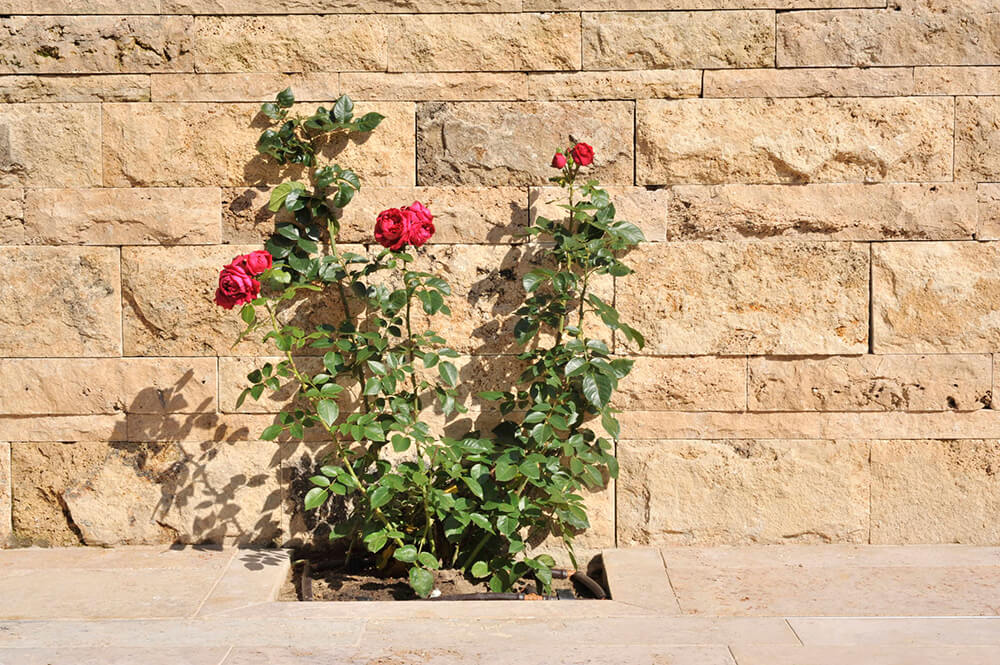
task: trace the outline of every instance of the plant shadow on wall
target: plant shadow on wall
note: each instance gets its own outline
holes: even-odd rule
[[[183,441],[204,426],[199,416],[161,418],[148,430],[131,426],[127,438],[176,440],[186,456],[159,478],[172,505],[209,510],[212,538],[250,532],[234,506],[255,483],[266,484],[274,467],[282,470],[281,482],[295,502],[300,499],[309,523],[292,523],[289,536],[305,535],[322,523],[343,554],[385,574],[404,573],[419,597],[432,593],[437,569],[453,568],[502,592],[529,578],[550,592],[554,559],[528,550],[539,534],[555,534],[573,558],[572,538],[588,525],[582,492],[601,488],[617,471],[612,441],[619,431],[610,397],[633,363],[612,355],[607,339],[616,334],[641,348],[643,337],[624,322],[601,292],[600,282],[631,274],[621,255],[644,239],[636,226],[618,219],[606,192],[582,174],[594,159],[592,148],[580,142],[554,155],[555,182],[566,191],[565,220],[536,219],[527,230],[529,239],[545,243],[513,247],[495,270],[476,263],[454,271],[461,249],[423,246],[435,232],[433,213],[420,202],[380,212],[375,221],[374,244],[345,245],[340,235],[342,212],[362,186],[356,173],[335,163],[318,164],[319,144],[338,145],[329,137],[375,132],[383,117],[373,112],[356,119],[347,96],[309,116],[292,116],[292,91],[284,90],[261,110],[274,124],[261,134],[258,151],[281,166],[291,165],[306,181],[284,181],[271,191],[268,208],[279,216],[264,249],[237,256],[221,270],[215,301],[222,309],[237,309],[245,327],[238,340],[259,338],[281,357],[252,370],[235,408],[278,397],[282,410],[261,433],[215,431],[211,442],[192,447]],[[452,286],[437,273],[452,274],[466,295],[464,319],[451,317]],[[240,446],[262,451],[259,440],[280,442],[268,460],[236,455],[229,464],[225,456]],[[596,321],[607,334],[590,335]]]

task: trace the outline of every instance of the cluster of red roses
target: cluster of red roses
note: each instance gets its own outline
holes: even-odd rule
[[[235,306],[251,302],[260,295],[260,282],[255,278],[273,266],[273,257],[267,250],[257,250],[249,254],[237,256],[220,271],[219,283],[215,296],[215,303],[225,309],[230,310]]]
[[[563,169],[567,164],[567,154],[571,157],[576,165],[581,166],[588,166],[593,162],[594,156],[594,150],[590,145],[581,142],[576,144],[564,153],[563,151],[557,151],[553,158],[551,165],[554,168]]]
[[[378,215],[374,231],[374,236],[377,242],[390,250],[397,251],[408,245],[419,247],[426,243],[434,233],[433,216],[427,208],[416,200],[412,205],[401,208],[391,208],[383,211]]]

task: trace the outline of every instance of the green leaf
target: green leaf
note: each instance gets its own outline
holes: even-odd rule
[[[252,304],[247,304],[242,307],[241,312],[241,317],[244,322],[249,325],[254,323],[256,319],[255,309]]]
[[[260,438],[263,440],[268,441],[276,439],[283,429],[283,426],[280,424],[273,424],[268,427],[261,433]]]
[[[487,577],[490,573],[487,563],[483,561],[478,561],[473,564],[470,570],[472,576],[479,579]]]
[[[378,486],[369,496],[370,503],[373,510],[381,507],[389,502],[391,498],[391,492],[389,488],[384,486]]]
[[[434,579],[432,574],[428,571],[419,567],[412,567],[409,573],[409,582],[415,593],[422,598],[427,598],[433,590],[434,584]]]
[[[412,545],[405,545],[395,551],[393,555],[395,559],[407,563],[413,563],[417,558],[417,549]]]
[[[613,387],[611,378],[604,374],[596,372],[589,372],[583,376],[582,386],[584,395],[589,402],[599,409],[603,409],[607,404],[613,391]]]
[[[305,510],[312,510],[318,507],[324,503],[330,493],[325,488],[317,487],[313,487],[306,495],[304,500]]]
[[[484,391],[477,393],[478,397],[485,400],[491,401],[495,401],[501,399],[505,396],[505,393],[498,391]]]
[[[435,570],[440,568],[440,564],[436,557],[428,552],[422,552],[417,555],[417,559],[424,567]]]
[[[295,99],[290,87],[279,92],[276,97],[277,104],[283,108],[290,108],[294,103]]]
[[[602,425],[607,432],[614,438],[618,438],[620,434],[620,425],[617,419],[610,413],[604,413],[602,416]]]
[[[451,362],[443,361],[438,366],[440,376],[448,386],[453,387],[457,386],[458,374],[456,367]]]
[[[354,106],[353,101],[346,95],[342,95],[335,103],[333,108],[330,113],[337,122],[348,122],[352,117]]]
[[[330,487],[331,481],[327,477],[318,475],[317,476],[313,476],[309,479],[315,486],[322,487]]]
[[[503,535],[508,536],[516,530],[518,525],[516,518],[506,515],[502,515],[497,518],[496,523],[497,528]]]
[[[301,191],[306,188],[302,183],[291,181],[280,184],[272,191],[268,207],[271,212],[278,212],[285,203],[285,198],[293,191]]]
[[[360,119],[355,122],[355,129],[359,132],[371,132],[378,126],[385,117],[378,113],[370,112],[361,117]]]
[[[499,463],[495,469],[495,477],[497,481],[504,482],[511,480],[517,475],[518,468],[516,466],[502,463]]]
[[[339,406],[334,400],[322,400],[317,405],[317,412],[322,421],[329,427],[332,427],[335,423],[339,415]]]
[[[468,487],[473,494],[481,499],[484,497],[482,486],[480,484],[477,480],[471,477],[462,476],[462,479]]]

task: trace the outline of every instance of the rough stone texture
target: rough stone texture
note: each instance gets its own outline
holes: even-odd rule
[[[713,411],[742,411],[746,410],[747,360],[741,357],[697,356],[693,357],[659,358],[638,358],[630,374],[620,382],[618,390],[613,396],[612,403],[616,408],[628,410]]]
[[[340,95],[339,73],[312,72],[295,74],[263,73],[170,74],[158,74],[150,76],[150,91],[152,102],[255,102],[273,101],[277,92],[291,86],[297,101],[316,101],[329,102]]]
[[[877,182],[890,180],[931,181],[951,180],[952,158],[953,101],[946,98],[925,97],[884,99],[755,99],[735,100],[703,99],[670,101],[638,100],[637,120],[638,184],[731,183]]]
[[[0,547],[5,547],[10,543],[12,535],[11,502],[11,473],[10,444],[6,442],[0,442]]]
[[[186,14],[305,14],[372,13],[409,13],[426,12],[431,13],[454,12],[517,12],[521,10],[518,0],[277,0],[263,5],[257,0],[162,0],[161,12]]]
[[[456,72],[430,73],[425,72],[418,76],[407,73],[363,72],[346,72],[340,76],[342,89],[355,100],[386,100],[393,101],[410,100],[414,101],[517,100],[526,98],[527,75],[523,73],[508,72],[504,73]]]
[[[0,54],[0,71],[7,73],[139,73],[155,71],[193,71],[194,60],[191,56],[193,23],[191,17],[129,16],[72,16],[49,17],[11,16],[0,19],[0,33],[6,46]]]
[[[122,0],[1,0],[0,5],[0,13],[7,14],[33,14],[44,15],[53,14],[62,15],[85,14],[122,14]],[[128,0],[129,13],[142,14],[155,13],[161,10],[161,0]]]
[[[721,11],[717,12],[662,12],[623,13],[611,12],[588,13],[583,15],[583,69],[656,69],[762,67],[774,65],[774,11]]]
[[[523,11],[609,11],[613,10],[630,11],[699,10],[771,9],[815,9],[845,7],[885,7],[885,0],[648,0],[571,0],[523,0]]]
[[[586,138],[596,151],[595,165],[590,172],[606,184],[631,183],[633,171],[633,104],[626,102],[566,102],[490,103],[471,102],[467,103],[427,103],[418,105],[417,121],[418,185],[516,185],[543,184],[552,173],[550,164],[553,151],[567,141],[570,134]]]
[[[14,247],[0,247],[0,272],[5,276],[0,282],[0,299],[4,312],[0,322],[0,357],[15,357],[118,356],[121,352],[121,300],[119,250],[111,248]]]
[[[918,6],[897,11],[892,8],[881,10],[850,10],[780,13],[777,18],[777,67],[793,67],[901,65],[1000,65],[1000,14],[982,7],[970,7],[964,2],[936,11]]]
[[[914,72],[914,94],[941,95],[1000,95],[1000,67],[915,67]]]
[[[651,190],[640,187],[623,187],[614,186],[605,188],[616,210],[616,219],[628,221],[638,225],[648,242],[662,242],[665,238],[666,229],[669,223],[669,208],[672,197],[672,189],[657,189]],[[532,188],[530,197],[532,221],[538,216],[555,220],[564,219],[568,216],[566,210],[557,206],[566,203],[567,199],[565,190],[555,187]]]
[[[1000,97],[961,97],[956,100],[955,180],[988,181],[1000,179],[1000,132],[996,131],[1000,123]]]
[[[580,17],[574,14],[477,14],[445,17],[430,15],[409,15],[397,18],[392,22],[388,50],[388,70],[398,72],[451,71],[574,70],[581,68],[581,53],[578,47],[581,37]]]
[[[992,397],[992,358],[988,355],[876,356],[874,355],[814,359],[751,358],[749,364],[749,410],[754,411],[944,411],[949,410],[970,411],[990,406]]]
[[[83,187],[101,184],[100,144],[101,138],[100,107],[95,104],[8,104],[0,105],[0,187],[30,186],[34,187],[49,186],[56,183],[69,187]]]
[[[618,481],[618,546],[661,544],[696,544],[866,542],[868,535],[869,503],[868,442],[808,440],[792,441],[743,440],[622,441],[617,452],[622,471]]]
[[[236,312],[224,310],[213,303],[219,270],[235,256],[257,249],[260,245],[242,246],[221,245],[201,247],[128,247],[122,249],[122,276],[124,311],[124,353],[130,356],[155,355],[266,355],[274,350],[253,336],[233,348],[234,343],[244,326]],[[312,325],[322,322],[337,324],[342,320],[340,299],[333,293],[319,293],[282,310],[282,321],[298,321],[300,325]]]
[[[999,285],[1000,247],[997,243],[898,243],[879,245],[873,247],[872,304],[874,349],[876,353],[963,353],[990,352],[1000,349],[1000,307],[997,302]]]
[[[24,240],[23,212],[24,192],[20,189],[0,189],[0,244],[23,244]]]
[[[678,242],[642,246],[631,253],[629,262],[643,280],[618,279],[616,302],[622,317],[646,336],[645,354],[809,354],[860,353],[867,350],[868,309],[867,304],[869,263],[867,246],[848,243],[744,243]]]
[[[146,189],[56,189],[28,190],[25,200],[24,229],[25,242],[31,244],[85,244],[92,245],[207,244],[219,242],[221,222],[219,189],[214,188],[150,188]]]
[[[146,75],[95,75],[74,76],[30,76],[18,75],[0,76],[0,102],[12,103],[35,102],[91,102],[112,101],[116,102],[139,101],[150,101],[150,78]]]
[[[871,542],[876,544],[939,543],[995,544],[1000,538],[995,516],[1000,503],[1000,477],[996,474],[1000,460],[1000,440],[947,440],[877,441],[872,443],[872,509]]]
[[[972,239],[976,232],[977,206],[975,189],[969,184],[942,183],[938,184],[816,184],[803,186],[753,185],[678,186],[671,188],[669,214],[655,205],[645,206],[646,215],[668,215],[667,238],[671,240],[700,239],[704,240],[781,238],[801,240],[837,240]]]
[[[0,416],[0,439],[12,441],[71,441],[92,440],[123,441],[127,439],[126,419],[124,413],[114,415],[98,415],[14,417]]]
[[[386,70],[387,61],[388,21],[377,15],[325,16],[288,16],[275,17],[239,16],[199,16],[194,19],[195,43],[193,47],[195,69],[199,72],[273,72]]]
[[[750,69],[708,70],[704,72],[704,96],[712,98],[779,97],[883,97],[915,94],[914,75],[912,68],[873,68],[869,69],[818,68],[785,70],[765,69]]]
[[[528,98],[542,100],[578,99],[583,100],[615,98],[620,99],[631,99],[654,98],[658,99],[696,97],[701,94],[702,74],[697,70],[644,70],[620,72],[611,71],[563,73],[530,73],[527,78]]]
[[[982,240],[993,240],[1000,239],[1000,184],[991,184],[985,183],[978,186],[979,211],[979,220],[976,238]]]
[[[6,379],[0,386],[0,415],[14,415],[146,413],[153,414],[215,411],[217,383],[215,359],[205,358],[172,359],[168,358],[68,358],[24,359],[0,359],[0,374]]]
[[[267,125],[256,104],[155,103],[151,104],[104,104],[104,177],[106,186],[230,186],[275,183],[304,176],[301,167],[289,166],[283,168],[256,152],[255,143]],[[320,151],[323,157],[348,165],[360,176],[365,186],[414,185],[414,104],[381,102],[377,106],[358,104],[355,111],[357,116],[376,109],[387,117],[373,133],[365,134],[337,135],[324,144]]]

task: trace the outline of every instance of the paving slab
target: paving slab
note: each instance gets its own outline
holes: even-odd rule
[[[0,665],[219,665],[232,649],[218,647],[214,648],[82,648],[43,649],[0,649]]]
[[[1000,650],[996,647],[897,647],[734,647],[732,651],[738,665],[996,665],[1000,660]]]
[[[220,612],[216,616],[255,618],[307,618],[319,620],[333,620],[349,618],[366,618],[404,620],[433,619],[562,619],[649,616],[650,610],[615,601],[572,600],[568,601],[508,602],[484,601],[420,601],[406,602],[384,601],[348,602],[268,602]]]
[[[1000,617],[922,617],[918,618],[800,618],[788,621],[804,645],[861,645],[958,646],[1000,646]]]
[[[196,612],[196,616],[205,616],[239,608],[251,606],[258,603],[275,600],[289,573],[291,552],[287,550],[240,550],[233,556],[224,572]]]
[[[680,614],[681,610],[671,585],[660,550],[651,548],[606,550],[602,555],[607,582],[615,600],[640,607],[659,611],[664,614]]]

